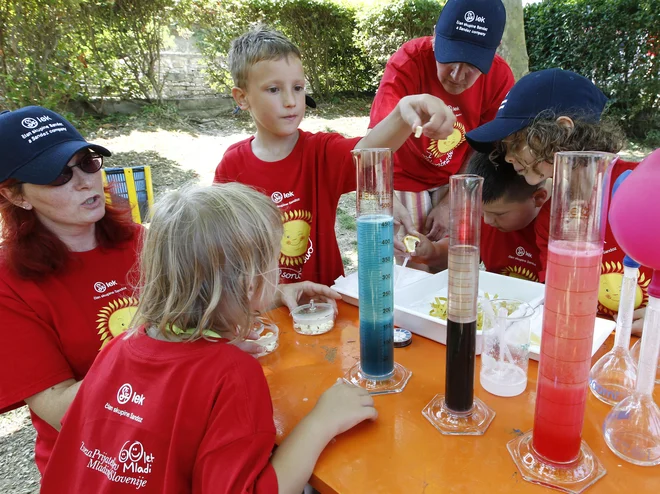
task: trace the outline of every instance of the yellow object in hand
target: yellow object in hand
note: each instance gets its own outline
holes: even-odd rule
[[[403,239],[403,243],[405,247],[406,251],[406,252],[411,253],[415,251],[417,245],[420,241],[421,240],[417,237],[412,235],[406,235]]]

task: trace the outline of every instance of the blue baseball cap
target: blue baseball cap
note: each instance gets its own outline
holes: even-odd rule
[[[460,62],[472,64],[485,74],[489,72],[497,49],[501,41],[506,22],[506,11],[501,0],[449,0],[443,8],[436,25],[434,51],[436,60],[441,63],[453,63]]]
[[[4,152],[0,162],[0,182],[13,178],[22,182],[40,185],[49,184],[57,178],[67,164],[76,153],[84,149],[91,149],[104,156],[111,156],[110,152],[104,147],[88,143],[76,129],[61,115],[45,108],[37,106],[29,106],[13,111],[0,112],[0,148]]]
[[[547,69],[528,74],[519,80],[511,89],[503,101],[496,115],[495,119],[468,132],[465,137],[471,147],[480,152],[490,152],[496,142],[527,127],[543,111],[552,111],[559,116],[565,116],[595,121],[599,121],[608,99],[590,80],[574,72],[558,69]]]

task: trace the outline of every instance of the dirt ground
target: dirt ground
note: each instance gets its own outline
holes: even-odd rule
[[[81,128],[90,141],[106,146],[115,154],[105,162],[107,167],[151,164],[154,188],[157,196],[190,180],[206,184],[211,184],[215,168],[225,151],[230,145],[251,135],[255,130],[248,114],[234,116],[228,111],[226,115],[208,120],[182,119],[175,115],[155,113],[108,119],[102,123],[86,120]],[[34,464],[33,448],[35,436],[26,407],[0,415],[0,494],[34,494],[38,492],[39,477]],[[300,128],[309,131],[337,131],[348,137],[364,135],[367,129],[370,100],[365,99],[351,99],[332,104],[319,104],[318,109],[309,111]],[[357,269],[355,225],[355,193],[343,195],[340,202],[336,226],[338,240],[347,273]],[[640,159],[650,151],[632,147],[622,155],[632,159]]]

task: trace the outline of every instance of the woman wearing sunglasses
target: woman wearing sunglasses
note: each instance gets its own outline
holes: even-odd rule
[[[101,171],[104,156],[111,155],[107,149],[87,142],[73,126],[60,115],[44,108],[32,106],[0,114],[0,224],[2,231],[0,240],[0,413],[27,403],[37,435],[35,454],[37,466],[42,473],[56,439],[62,417],[99,350],[128,326],[137,303],[127,282],[127,276],[136,259],[140,227],[132,223],[127,210],[106,203]]]

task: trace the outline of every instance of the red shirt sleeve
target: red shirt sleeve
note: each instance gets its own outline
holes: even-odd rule
[[[59,340],[55,331],[47,322],[39,318],[32,308],[13,291],[6,279],[0,279],[0,319],[3,329],[3,341],[0,347],[0,372],[3,377],[0,381],[0,412],[21,406],[24,399],[42,391],[53,385],[74,377],[74,374],[61,350]]]
[[[357,175],[351,152],[363,137],[347,138],[337,133],[318,133],[310,136],[310,138],[323,140],[322,150],[323,156],[320,157],[319,162],[321,167],[320,176],[323,177],[323,182],[332,190],[338,192],[337,197],[345,193],[355,191]]]
[[[535,221],[535,225],[536,243],[539,250],[539,254],[541,266],[538,274],[540,282],[545,283],[545,274],[547,262],[547,257],[549,237],[550,215],[550,210],[551,200],[548,200],[542,207]]]

